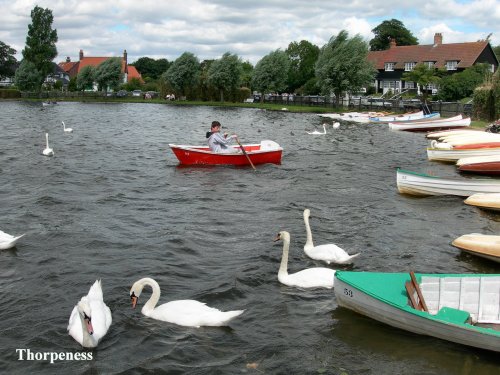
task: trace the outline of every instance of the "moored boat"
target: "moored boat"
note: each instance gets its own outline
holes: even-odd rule
[[[416,132],[423,132],[433,130],[453,129],[460,128],[464,128],[470,126],[471,120],[470,118],[463,118],[460,116],[456,118],[431,120],[418,122],[419,121],[409,122],[389,122],[389,128],[393,130],[400,130]]]
[[[450,162],[455,162],[460,159],[464,158],[495,155],[500,155],[500,144],[498,147],[478,148],[470,147],[472,148],[464,148],[456,149],[452,146],[446,143],[432,145],[427,148],[427,155],[429,160],[437,161]],[[445,148],[440,145],[447,145],[452,148]]]
[[[500,313],[499,309],[500,275],[492,274],[430,274],[363,272],[344,271],[338,270],[335,275],[335,294],[338,305],[391,326],[418,334],[430,336],[464,345],[500,352]]]
[[[419,196],[444,195],[469,196],[478,193],[500,193],[500,179],[488,178],[483,178],[439,177],[426,174],[409,171],[397,168],[397,188],[400,193]]]
[[[500,175],[500,154],[494,155],[479,157],[474,157],[464,158],[457,160],[456,164],[460,172],[468,172],[477,174],[490,175]]]
[[[277,164],[281,164],[282,148],[278,143],[268,140],[264,140],[259,144],[252,144],[242,145],[247,155],[243,153],[238,145],[233,146],[235,153],[218,153],[212,152],[208,146],[197,146],[169,144],[170,147],[179,161],[183,165],[236,165],[240,166],[249,165],[248,157],[254,165],[269,163]]]
[[[475,206],[482,209],[496,211],[500,211],[500,193],[477,193],[468,197],[464,202],[469,205]]]
[[[468,253],[490,260],[500,263],[500,236],[496,235],[487,235],[475,233],[460,236],[453,241],[452,245]]]
[[[402,115],[393,115],[385,116],[373,117],[369,117],[369,121],[372,122],[381,122],[385,123],[397,121],[403,121],[417,119],[421,119],[425,116],[422,110],[418,112],[401,114]]]

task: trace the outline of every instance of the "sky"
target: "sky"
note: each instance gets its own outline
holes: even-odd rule
[[[47,0],[0,0],[0,40],[17,50],[16,59],[21,60],[29,24],[31,20],[30,12],[37,5],[51,10],[54,17],[53,28],[57,30],[58,36],[56,62],[65,61],[67,56],[73,61],[78,61],[79,51],[83,50],[85,56],[122,56],[127,49],[128,62],[132,63],[141,57],[164,58],[173,61],[185,52],[191,52],[200,60],[220,58],[226,51],[237,55],[244,61],[248,61],[255,65],[262,57],[277,49],[285,50],[291,42],[305,40],[321,47],[342,30],[346,30],[352,36],[358,34],[368,42],[375,35],[370,31],[385,20],[398,19],[417,38],[420,44],[432,44],[435,32],[443,33],[443,43],[471,42],[490,37],[491,46],[500,46],[500,0],[386,0],[382,1],[358,0],[178,0]]]

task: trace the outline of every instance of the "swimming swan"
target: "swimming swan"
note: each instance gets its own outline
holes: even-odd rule
[[[130,296],[132,303],[134,309],[144,287],[147,285],[152,288],[152,295],[142,308],[141,313],[151,318],[168,322],[183,326],[195,327],[206,326],[223,326],[228,325],[229,321],[243,313],[245,310],[239,310],[223,312],[215,308],[209,307],[204,303],[194,300],[178,300],[168,302],[156,307],[160,297],[160,288],[157,282],[151,278],[142,278],[134,283],[130,291]]]
[[[315,130],[312,132],[307,132],[307,134],[314,135],[322,135],[326,134],[326,126],[327,125],[323,124],[323,130],[325,131],[321,132],[320,132],[316,130]]]
[[[359,253],[353,255],[349,255],[346,251],[334,244],[329,244],[314,246],[312,238],[312,234],[309,223],[310,210],[305,208],[303,215],[306,228],[307,238],[306,243],[304,246],[304,252],[312,259],[325,261],[328,264],[332,263],[341,264],[347,264],[352,263],[352,259],[358,256]]]
[[[46,147],[43,151],[43,155],[48,156],[53,156],[54,154],[53,149],[49,147],[48,137],[48,133],[46,133]]]
[[[333,128],[336,129],[340,127],[340,123],[338,122],[334,122],[333,124]]]
[[[73,129],[71,128],[66,128],[65,125],[64,121],[62,121],[63,129],[64,127],[64,132],[73,132]]]
[[[15,237],[11,235],[0,230],[0,250],[3,250],[11,248],[15,246],[17,241],[26,234]]]
[[[68,333],[79,343],[86,348],[92,348],[97,346],[99,341],[105,336],[111,324],[112,320],[111,312],[108,306],[104,303],[102,289],[100,280],[96,280],[90,289],[88,295],[82,297],[73,310],[70,317],[68,327]]]
[[[289,274],[287,269],[289,252],[290,234],[285,231],[280,231],[274,241],[283,240],[283,249],[282,258],[278,274],[278,281],[288,286],[303,288],[333,288],[334,282],[335,270],[327,268],[318,267],[305,269],[301,271],[291,274]]]

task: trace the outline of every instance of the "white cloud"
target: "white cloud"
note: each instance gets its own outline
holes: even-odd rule
[[[91,0],[0,0],[0,40],[18,50],[18,60],[24,45],[31,12],[35,5],[51,9],[54,16],[53,27],[57,29],[59,38],[57,45],[59,56],[55,61],[63,61],[67,55],[74,60],[78,58],[78,51],[82,48],[87,56],[120,56],[126,48],[130,62],[144,56],[174,60],[186,51],[194,53],[200,60],[219,57],[228,51],[254,63],[268,53],[278,48],[286,49],[289,43],[305,39],[321,47],[333,36],[344,28],[351,35],[359,34],[367,41],[373,37],[371,30],[383,21],[395,18],[399,20],[424,44],[432,43],[434,32],[441,32],[445,42],[475,41],[492,33],[492,45],[500,45],[500,0],[410,0],[404,2],[393,0],[367,2],[359,0],[348,1],[332,0],[261,0],[245,1],[223,0],[197,0],[141,1],[117,0],[110,2]]]

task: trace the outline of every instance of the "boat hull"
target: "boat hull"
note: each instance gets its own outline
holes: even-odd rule
[[[436,161],[451,162],[455,162],[459,159],[471,157],[487,156],[494,155],[500,155],[500,147],[492,148],[473,148],[454,150],[456,149],[441,149],[429,147],[427,150],[427,155],[429,160]]]
[[[469,196],[478,193],[500,193],[500,180],[485,178],[444,178],[397,169],[397,185],[399,193],[418,196],[446,195]]]
[[[492,235],[472,234],[468,234],[459,237],[452,242],[452,245],[468,253],[493,261],[500,263],[500,236]]]
[[[170,147],[181,165],[223,165],[246,166],[250,165],[246,155],[240,152],[239,153],[225,154],[211,152],[208,147],[176,145],[170,144]],[[248,156],[254,165],[269,163],[276,164],[281,164],[282,151],[281,147],[270,149],[262,149],[261,145],[256,144],[254,145],[245,145],[243,146]],[[239,146],[235,146],[235,151],[239,150]]]
[[[392,274],[372,273],[375,277],[379,276],[386,278],[384,293],[389,293],[398,296],[399,302],[392,301],[383,294],[378,295],[370,291],[365,290],[349,280],[345,276],[353,272],[345,271],[337,271],[335,278],[335,294],[337,303],[341,306],[373,319],[391,326],[418,334],[430,336],[460,344],[500,352],[500,334],[465,323],[457,321],[456,323],[439,319],[438,315],[432,315],[426,312],[413,309],[402,299],[406,294],[404,282],[410,279],[408,274],[406,278],[401,274]]]
[[[495,162],[483,162],[467,164],[462,165],[458,167],[459,171],[464,172],[479,174],[488,175],[493,175],[495,176],[500,175],[500,161]]]
[[[495,211],[500,211],[500,194],[496,194],[492,193],[488,194],[480,193],[482,194],[475,194],[468,197],[464,202],[466,204],[478,207],[483,209]]]
[[[442,130],[464,128],[470,126],[471,120],[469,117],[464,119],[460,118],[461,119],[444,119],[430,120],[422,122],[410,122],[406,123],[390,122],[388,127],[392,130],[398,130],[414,132],[422,132]]]

